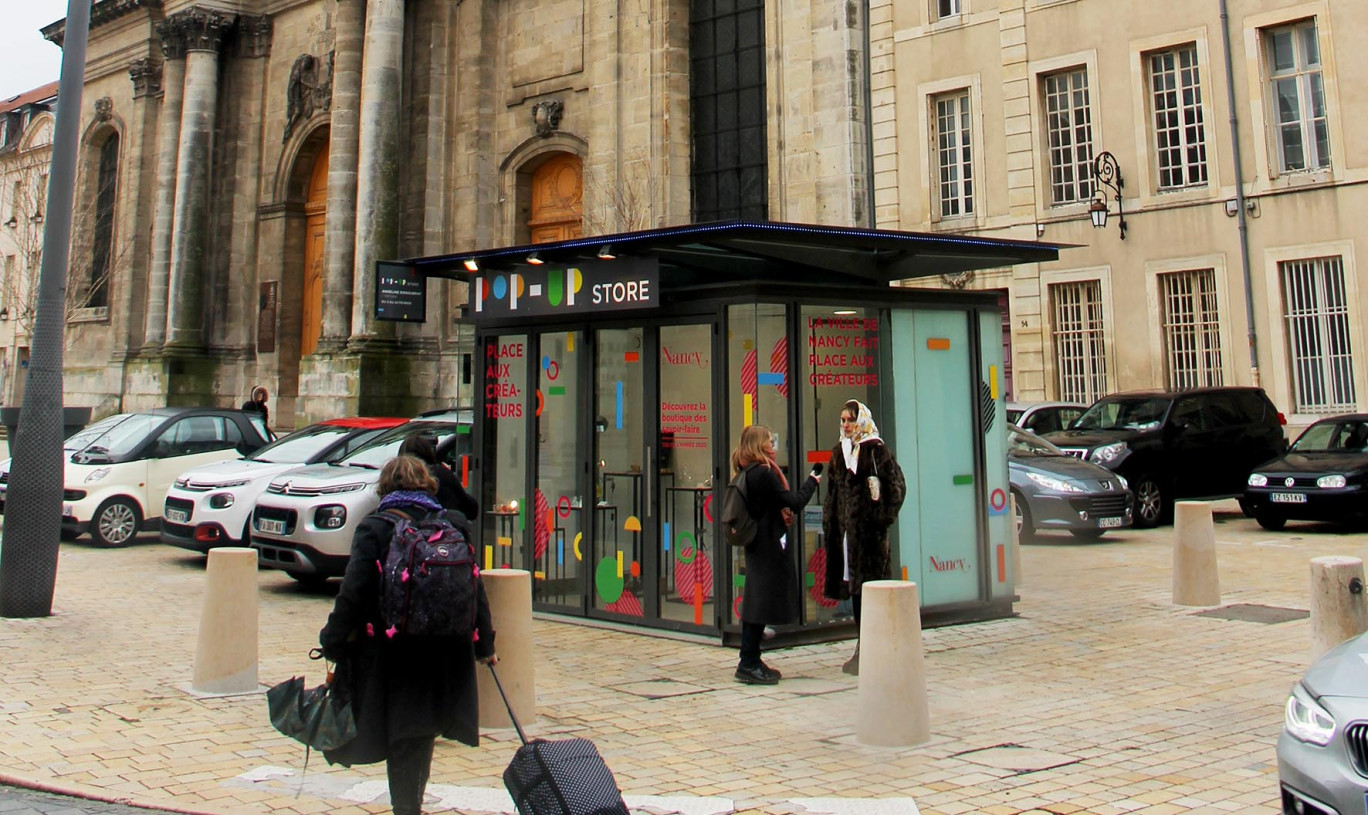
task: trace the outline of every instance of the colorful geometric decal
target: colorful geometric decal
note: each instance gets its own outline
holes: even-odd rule
[[[706,552],[701,550],[694,551],[692,546],[689,546],[690,554],[687,561],[677,559],[674,569],[674,588],[677,596],[691,600],[697,598],[699,602],[710,600],[713,586],[713,569]],[[687,548],[681,545],[680,549]]]
[[[804,581],[809,588],[809,594],[816,605],[822,608],[831,608],[837,605],[837,601],[825,596],[824,592],[825,584],[826,558],[825,549],[820,547],[815,550],[808,563]]]
[[[555,526],[553,512],[542,490],[539,488],[534,491],[534,517],[536,521],[534,528],[534,559],[540,560],[545,553],[551,534],[551,530]]]
[[[576,561],[583,561],[583,556],[580,545],[584,534],[580,532],[575,535],[573,542],[573,551]]]
[[[1006,493],[1000,488],[992,490],[989,500],[989,515],[1007,515],[1009,503]]]
[[[787,372],[788,368],[788,347],[787,334],[778,339],[772,349],[770,365],[771,373],[769,375],[770,381],[762,380],[761,384],[774,384],[782,398],[788,398]],[[772,381],[776,376],[778,381]]]
[[[605,557],[599,561],[595,571],[595,589],[601,600],[606,604],[614,603],[622,596],[625,584],[620,568],[620,560],[612,557]]]
[[[695,550],[696,542],[694,535],[687,530],[683,530],[678,534],[679,541],[679,545],[675,547],[675,557],[678,562],[682,564],[689,564],[693,562],[697,554]]]
[[[624,521],[623,526],[624,531],[638,533],[642,532],[642,526],[640,521],[635,515],[628,515]]]
[[[620,381],[616,383],[615,429],[622,430],[624,426],[623,422],[624,412],[624,383]]]
[[[709,493],[704,499],[703,504],[703,509],[705,520],[710,523],[714,521],[712,510],[713,494]]]
[[[643,618],[644,614],[642,604],[633,592],[624,592],[618,600],[605,606],[605,611]]]

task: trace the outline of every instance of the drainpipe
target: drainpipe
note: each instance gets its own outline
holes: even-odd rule
[[[1242,173],[1242,155],[1233,75],[1231,40],[1227,0],[1219,0],[1222,34],[1224,49],[1224,63],[1227,85],[1227,99],[1235,170],[1237,214],[1244,288],[1252,385],[1260,386],[1255,318],[1248,234],[1248,220]]]
[[[872,116],[873,112],[872,101],[872,65],[871,0],[865,0],[862,4],[864,17],[864,48],[863,58],[864,98],[866,137],[866,185],[867,227],[877,228],[875,209],[875,181],[873,137],[874,131]]]

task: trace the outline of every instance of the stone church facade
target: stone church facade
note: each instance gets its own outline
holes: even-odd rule
[[[375,261],[739,217],[849,225],[868,224],[869,128],[865,23],[858,5],[662,0],[633,4],[591,0],[98,0],[93,9],[82,112],[80,196],[92,194],[88,179],[118,157],[112,244],[102,270],[73,258],[71,284],[107,286],[108,308],[70,333],[65,359],[67,404],[93,406],[97,415],[167,404],[238,404],[256,384],[269,388],[280,427],[347,414],[407,415],[428,408],[472,403],[471,330],[462,319],[463,283],[431,282],[426,323],[397,325],[373,319]],[[95,229],[98,218],[76,218],[75,233]],[[62,21],[43,30],[60,45]]]

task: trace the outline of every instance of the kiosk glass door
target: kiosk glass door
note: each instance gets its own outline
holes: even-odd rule
[[[585,355],[584,335],[580,331],[543,333],[538,338],[536,403],[534,411],[537,449],[536,484],[533,493],[533,556],[534,600],[578,613],[583,609],[583,568],[588,523],[585,508],[588,476],[586,434],[582,432],[580,359]]]
[[[644,617],[643,570],[643,532],[653,521],[644,473],[648,471],[655,451],[646,443],[644,354],[645,329],[639,326],[623,329],[601,329],[595,332],[596,347],[593,460],[595,481],[594,532],[588,563],[592,578],[591,609],[634,617]]]
[[[654,494],[659,496],[659,615],[664,620],[702,625],[715,625],[713,564],[717,562],[713,535],[714,499],[712,336],[712,324],[668,325],[659,328],[659,414]]]

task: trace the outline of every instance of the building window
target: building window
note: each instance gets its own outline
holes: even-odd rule
[[[1091,170],[1092,154],[1092,139],[1091,116],[1087,73],[1085,68],[1079,68],[1043,76],[1052,203],[1056,205],[1085,201],[1091,198],[1093,190]]]
[[[1215,270],[1206,269],[1159,275],[1162,337],[1164,341],[1167,385],[1170,389],[1217,386],[1223,384],[1221,341]]]
[[[937,19],[943,19],[960,15],[963,0],[934,0],[937,15]]]
[[[1194,44],[1148,55],[1154,132],[1160,190],[1205,185],[1208,178],[1204,124],[1197,50]]]
[[[88,296],[84,305],[93,308],[108,306],[108,286],[113,269],[112,254],[118,169],[119,137],[114,133],[105,140],[100,150],[95,198],[95,215],[90,272],[88,284]]]
[[[1264,30],[1270,79],[1270,90],[1276,114],[1275,119],[1278,168],[1282,173],[1327,167],[1331,163],[1323,76],[1315,20],[1311,19],[1293,25]]]
[[[940,217],[947,218],[973,214],[973,185],[970,94],[967,89],[934,98],[935,128],[933,135],[937,159],[938,179],[938,196]]]
[[[1349,307],[1342,259],[1338,256],[1280,263],[1287,334],[1289,341],[1291,370],[1297,413],[1333,413],[1357,408],[1349,324]]]
[[[764,220],[768,203],[764,15],[763,0],[695,0],[690,4],[691,118],[693,150],[691,174],[695,222],[736,219]]]
[[[1089,404],[1108,392],[1101,282],[1095,280],[1049,285],[1053,320],[1053,339],[1059,399]]]

